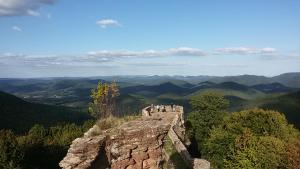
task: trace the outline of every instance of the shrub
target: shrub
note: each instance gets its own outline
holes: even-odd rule
[[[294,169],[299,169],[300,163],[300,138],[298,137],[299,138],[294,138],[290,139],[288,143],[287,142],[286,152],[286,156],[287,168]]]
[[[192,98],[190,102],[193,111],[188,114],[187,121],[187,133],[189,136],[191,140],[196,140],[196,141],[198,145],[198,150],[201,151],[201,147],[202,147],[209,135],[210,130],[214,127],[216,127],[222,123],[223,119],[223,118],[227,113],[226,114],[226,110],[228,107],[229,103],[221,94],[215,93],[205,93],[203,94]]]
[[[0,168],[7,169],[16,169],[20,168],[20,163],[23,158],[23,154],[18,145],[15,135],[9,130],[1,130],[0,133]]]
[[[208,159],[211,163],[213,168],[234,168],[238,169],[245,168],[290,168],[295,168],[299,163],[299,132],[289,125],[283,114],[275,111],[256,109],[252,109],[239,112],[235,112],[224,119],[224,124],[211,130],[210,136],[204,145],[202,153],[204,157]]]

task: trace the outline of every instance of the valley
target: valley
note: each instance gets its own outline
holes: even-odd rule
[[[249,75],[225,77],[195,76],[110,76],[83,78],[53,78],[19,79],[0,79],[0,90],[16,96],[28,102],[32,102],[35,105],[46,104],[49,110],[51,106],[65,107],[64,110],[75,110],[85,114],[81,119],[88,119],[87,109],[88,105],[91,100],[90,94],[92,89],[100,82],[116,81],[120,89],[120,95],[118,98],[118,108],[121,116],[128,114],[138,114],[141,108],[151,104],[175,104],[185,106],[186,113],[190,111],[189,99],[206,92],[217,92],[223,94],[230,102],[229,111],[238,111],[247,108],[259,107],[267,109],[272,109],[284,112],[289,121],[299,128],[300,126],[299,109],[300,97],[298,85],[300,80],[300,73],[289,73],[273,77],[269,77]],[[16,100],[17,104],[25,102],[20,100]],[[2,99],[9,97],[2,94]],[[70,119],[64,118],[68,121],[75,121]],[[46,120],[48,116],[44,116]]]

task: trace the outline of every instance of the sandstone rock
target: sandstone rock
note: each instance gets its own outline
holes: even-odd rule
[[[87,137],[79,138],[75,139],[69,149],[66,157],[59,163],[60,167],[68,169],[79,168],[88,168],[92,167],[92,163],[97,157],[102,145],[103,145],[105,138],[106,137],[105,136],[100,136],[102,135],[91,138]]]
[[[66,156],[59,164],[63,169],[103,169],[107,168],[118,169],[155,169],[162,168],[162,163],[164,159],[164,155],[163,146],[165,138],[168,134],[178,152],[184,151],[181,155],[189,164],[192,168],[209,169],[209,162],[201,159],[195,159],[191,158],[184,145],[181,141],[184,136],[183,108],[179,106],[174,107],[168,106],[163,106],[166,112],[155,112],[155,109],[147,107],[142,111],[144,115],[143,117],[125,123],[113,130],[105,132],[101,132],[98,126],[93,126],[90,130],[86,132],[82,138],[75,139],[70,147]],[[94,135],[98,133],[103,135]]]

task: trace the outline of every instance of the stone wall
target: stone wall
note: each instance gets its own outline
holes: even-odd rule
[[[83,136],[85,137],[75,139],[72,143],[69,149],[66,157],[59,163],[60,167],[61,167],[65,169],[71,169],[75,168],[82,169],[95,168],[102,169],[97,167],[96,166],[96,161],[101,161],[99,158],[99,152],[103,152],[105,144],[106,137],[102,135],[98,136],[90,137]],[[107,165],[107,163],[104,159],[102,165],[105,168]],[[102,156],[103,159],[106,156]],[[100,160],[95,160],[98,158]]]
[[[100,169],[104,168],[121,169],[144,169],[142,168],[157,169],[162,168],[162,163],[164,159],[163,146],[165,138],[168,135],[177,151],[191,168],[208,169],[210,164],[207,161],[199,159],[193,159],[188,152],[182,141],[184,138],[184,130],[183,107],[179,106],[164,106],[160,111],[152,106],[142,109],[142,117],[125,123],[120,126],[108,131],[101,132],[105,134],[95,135],[99,129],[96,125],[83,135],[84,136],[73,141],[65,158],[58,164],[65,169]]]
[[[170,124],[169,120],[158,117],[156,118],[148,118],[141,121],[135,121],[122,125],[119,133],[111,136],[107,142],[106,151],[108,156],[108,160],[111,161],[111,168],[113,169],[124,168],[129,169],[134,168],[138,169],[147,168],[161,168],[161,164],[163,159],[162,152],[163,145],[163,141],[169,130]]]
[[[172,121],[170,129],[168,133],[168,136],[171,140],[176,150],[189,167],[196,169],[208,169],[210,168],[210,164],[207,160],[195,158],[192,158],[192,157],[185,146],[182,141],[184,140],[185,135],[184,118],[183,114],[184,114],[183,108],[182,106],[172,105],[174,106],[166,105],[164,105],[159,107],[163,107],[167,113],[168,112],[173,112],[175,115],[173,121]],[[145,116],[150,116],[153,114],[158,113],[156,108],[155,107],[157,106],[153,106],[152,110],[150,106],[142,110],[146,112],[142,114]],[[165,112],[161,112],[162,114]]]

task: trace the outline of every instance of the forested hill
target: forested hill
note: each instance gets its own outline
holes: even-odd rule
[[[10,129],[17,133],[21,133],[25,132],[29,129],[35,124],[41,124],[47,127],[55,125],[59,123],[68,122],[81,123],[86,120],[91,118],[87,113],[77,110],[73,108],[69,108],[58,106],[54,106],[42,104],[32,103],[23,100],[13,95],[0,91],[0,129]]]

